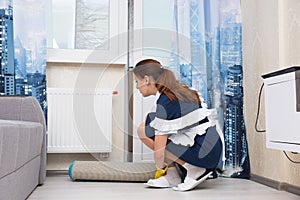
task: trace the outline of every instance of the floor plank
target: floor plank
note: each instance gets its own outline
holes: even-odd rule
[[[170,188],[164,189],[155,189],[145,188],[142,183],[118,182],[73,182],[65,175],[59,175],[47,177],[45,184],[37,188],[27,200],[76,200],[87,199],[91,200],[106,199],[114,200],[127,199],[133,200],[162,199],[166,200],[170,199],[193,200],[220,200],[218,199],[227,200],[258,200],[262,199],[283,200],[300,200],[300,196],[283,191],[280,191],[266,186],[250,180],[229,178],[219,178],[211,180],[207,180],[203,183],[193,190],[186,192],[182,192],[174,191]]]

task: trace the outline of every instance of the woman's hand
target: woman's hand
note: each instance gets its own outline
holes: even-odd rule
[[[162,176],[163,176],[167,173],[168,167],[167,165],[164,169],[158,168],[156,165],[156,170],[154,178],[156,179],[161,177]]]

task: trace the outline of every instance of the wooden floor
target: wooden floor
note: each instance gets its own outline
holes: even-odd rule
[[[27,200],[87,200],[85,199],[92,200],[104,199],[115,200],[148,200],[158,200],[162,199],[167,200],[172,200],[176,199],[185,200],[221,200],[235,200],[239,199],[248,200],[265,200],[269,199],[276,200],[300,200],[300,196],[283,191],[280,191],[266,186],[250,180],[229,178],[220,178],[209,180],[207,180],[192,191],[184,192],[173,191],[171,188],[163,189],[152,189],[144,187],[143,183],[113,182],[72,182],[67,175],[58,175],[47,177],[45,184],[37,188],[30,196]]]

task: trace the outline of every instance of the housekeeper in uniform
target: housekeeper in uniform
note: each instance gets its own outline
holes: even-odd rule
[[[158,95],[155,112],[148,113],[144,122],[139,127],[137,131],[139,137],[144,144],[154,151],[154,158],[157,169],[154,178],[149,180],[145,185],[151,187],[155,187],[166,188],[171,187],[177,191],[186,191],[194,188],[209,177],[216,168],[223,170],[224,158],[224,141],[222,133],[219,128],[216,120],[217,114],[215,109],[207,109],[196,90],[189,88],[187,84],[177,81],[173,72],[163,67],[158,60],[151,59],[146,59],[137,63],[133,71],[136,83],[136,87],[144,97],[152,95]],[[179,167],[183,169],[185,177],[181,179]]]

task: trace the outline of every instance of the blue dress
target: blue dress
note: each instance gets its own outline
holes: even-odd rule
[[[224,162],[224,145],[220,131],[216,128],[216,118],[214,110],[209,110],[194,102],[186,103],[177,100],[173,102],[163,93],[159,97],[156,103],[156,112],[151,112],[146,116],[145,129],[146,136],[154,140],[155,140],[155,135],[161,135],[168,134],[166,149],[170,152],[182,160],[190,164],[207,169],[214,169],[218,168],[222,170]]]

